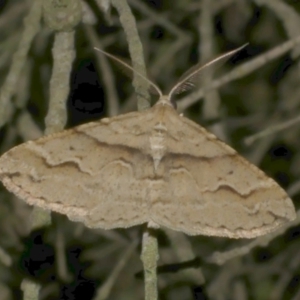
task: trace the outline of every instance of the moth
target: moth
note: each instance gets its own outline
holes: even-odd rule
[[[145,111],[128,113],[110,118],[106,118],[24,143],[3,154],[0,159],[0,179],[8,190],[31,205],[54,211],[67,215],[69,219],[82,222],[88,227],[106,229],[125,228],[145,223],[153,227],[165,227],[192,235],[204,235],[234,238],[252,238],[265,234],[294,219],[296,215],[293,203],[284,190],[272,179],[266,176],[262,171],[239,155],[236,151],[199,125],[178,114],[171,101],[173,95],[189,89],[194,85],[203,69],[220,64],[241,49],[240,48],[220,56],[202,67],[197,65],[183,75],[167,95],[163,95],[158,86],[139,73],[159,95],[159,99],[154,106]],[[131,69],[132,68],[114,56],[99,49],[104,54]]]

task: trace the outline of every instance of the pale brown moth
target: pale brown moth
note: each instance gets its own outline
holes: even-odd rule
[[[132,226],[145,223],[155,227],[166,227],[192,235],[206,235],[236,238],[251,238],[268,233],[296,216],[293,203],[284,190],[272,179],[268,177],[259,169],[237,154],[237,152],[197,124],[178,114],[171,103],[171,97],[176,93],[189,89],[198,79],[199,72],[208,67],[221,63],[241,49],[237,49],[223,55],[201,67],[198,65],[185,74],[171,90],[168,95],[164,95],[156,85],[140,74],[159,94],[159,99],[155,105],[149,109],[141,112],[133,112],[93,122],[41,138],[35,141],[30,141],[13,148],[0,157],[0,178],[6,188],[28,203],[67,215],[71,220],[83,222],[87,227],[109,229]],[[131,69],[128,65],[110,54],[100,50],[99,51]]]

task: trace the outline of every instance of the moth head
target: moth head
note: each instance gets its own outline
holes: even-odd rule
[[[177,108],[176,103],[177,102],[172,101],[169,97],[168,95],[162,95],[156,103],[155,105],[161,105],[165,106],[166,105],[171,106],[176,109]]]

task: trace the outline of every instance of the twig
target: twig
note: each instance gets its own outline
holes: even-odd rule
[[[21,288],[23,291],[23,300],[34,300],[39,299],[39,297],[40,285],[37,284],[28,279],[25,279],[22,281]]]
[[[41,0],[35,0],[30,10],[28,16],[24,20],[24,30],[19,43],[17,51],[14,53],[11,65],[9,72],[1,89],[0,96],[0,103],[1,107],[0,112],[0,127],[2,127],[10,117],[12,110],[11,98],[15,93],[20,74],[26,61],[28,52],[33,39],[39,30],[40,29],[41,11]]]
[[[40,28],[41,12],[42,5],[40,0],[35,0],[26,19],[25,17],[24,24],[25,28],[23,33],[17,50],[13,57],[13,61],[9,73],[1,90],[0,99],[1,106],[0,115],[0,127],[4,124],[10,116],[10,112],[12,107],[10,101],[16,90],[17,82],[25,62],[31,44],[34,37]],[[29,280],[24,279],[21,284],[21,288],[24,292],[23,297],[24,300],[34,300],[38,298],[40,287],[37,283],[32,282]],[[49,224],[50,218],[48,213],[44,213],[40,214],[38,209],[34,208],[31,215],[32,230],[38,224]]]
[[[300,122],[300,116],[297,116],[297,117],[279,124],[275,125],[272,126],[268,128],[250,136],[244,139],[244,141],[246,145],[250,145],[255,141],[263,137],[265,137],[269,135],[274,134],[278,132],[286,129]]]
[[[117,0],[112,0],[112,5],[116,8],[118,12],[120,17],[120,21],[124,29],[127,38],[129,49],[130,54],[132,61],[133,68],[142,74],[147,77],[146,72],[145,64],[143,56],[143,50],[142,46],[137,29],[136,22],[134,17],[128,4],[126,0],[121,1]],[[136,91],[138,102],[138,111],[144,110],[150,107],[150,96],[148,92],[148,83],[139,76],[135,74],[134,75],[133,85]]]
[[[74,30],[69,32],[59,32],[55,34],[55,38],[54,45],[52,51],[54,61],[52,74],[50,82],[50,96],[48,113],[45,119],[46,129],[46,134],[48,134],[59,131],[63,129],[66,123],[67,115],[65,106],[66,100],[69,94],[70,90],[70,76],[72,68],[72,64],[75,58],[74,43]]]
[[[0,260],[3,265],[8,267],[11,266],[12,262],[12,259],[10,255],[1,247],[0,248]]]
[[[56,228],[55,245],[55,249],[56,265],[58,276],[62,281],[66,282],[70,282],[72,279],[72,275],[69,273],[67,265],[65,250],[65,239],[63,233],[60,228]]]
[[[25,109],[20,115],[17,120],[17,125],[18,133],[23,139],[24,140],[33,140],[38,138],[42,136],[42,132],[38,126],[37,126],[32,118],[32,117]]]
[[[288,261],[284,269],[281,270],[280,275],[270,294],[270,299],[275,300],[279,300],[284,299],[284,293],[290,282],[293,275],[294,274],[298,271],[300,263],[300,256],[299,254],[295,256],[294,256],[292,260]]]
[[[52,50],[54,62],[52,74],[50,82],[50,96],[48,113],[45,120],[46,128],[45,133],[48,134],[62,130],[64,128],[66,121],[66,114],[65,103],[68,96],[70,87],[69,86],[72,64],[75,57],[74,46],[74,30],[69,32],[62,32],[56,33],[55,38],[54,45]],[[34,207],[32,217],[32,228],[36,228],[50,224],[50,215],[47,211]]]
[[[190,95],[181,99],[178,103],[178,110],[181,111],[200,100],[204,96],[205,92],[210,90],[219,88],[225,84],[232,81],[245,76],[251,73],[268,62],[273,60],[294,48],[294,47],[300,43],[300,34],[299,36],[284,43],[267,52],[236,68],[232,71],[228,73],[220,78],[213,81],[209,86],[205,87]]]
[[[280,20],[282,23],[282,25],[285,29],[289,38],[294,38],[298,36],[299,34],[300,21],[300,17],[296,10],[291,6],[284,2],[285,1],[277,0],[255,0],[253,1],[257,3],[257,5],[264,5],[274,12]],[[299,56],[300,52],[300,48],[299,46],[294,48],[292,52],[292,57],[295,59]]]
[[[112,4],[117,10],[120,16],[120,20],[126,34],[128,42],[130,54],[133,62],[133,68],[146,77],[147,77],[143,55],[142,45],[138,33],[134,17],[126,0],[124,1],[112,0]],[[142,255],[141,257],[144,266],[145,282],[145,300],[157,300],[157,272],[156,274],[158,255],[158,244],[154,232],[147,228],[143,235]],[[138,97],[138,110],[141,111],[150,107],[150,97],[148,91],[148,83],[134,72],[134,79],[133,83]]]
[[[181,36],[185,35],[184,31],[173,23],[169,21],[167,17],[161,15],[149,8],[149,6],[142,2],[137,0],[130,0],[130,4],[144,14],[149,18],[152,19],[155,24],[158,24],[165,28],[171,33],[173,34],[178,38]]]
[[[211,59],[214,54],[214,39],[213,41],[214,34],[213,19],[212,2],[209,0],[203,0],[202,3],[201,10],[199,27],[200,39],[200,45],[199,49],[201,60],[203,63]],[[217,89],[211,89],[209,92],[204,94],[203,113],[203,119],[213,119],[219,117],[220,97]],[[219,123],[217,123],[212,126],[209,129],[219,137],[223,140],[226,140],[225,132],[223,126]],[[206,70],[203,85],[206,86],[210,84],[213,80],[213,74],[212,70]]]
[[[66,121],[66,112],[65,105],[70,89],[70,77],[73,61],[75,57],[74,44],[74,31],[69,29],[80,21],[81,9],[80,11],[81,6],[74,2],[69,1],[69,6],[67,5],[62,6],[62,8],[66,14],[58,14],[60,7],[55,4],[56,3],[44,1],[43,4],[44,16],[47,23],[53,28],[60,30],[65,30],[66,28],[70,31],[56,33],[52,51],[53,57],[53,68],[50,83],[50,92],[48,113],[45,120],[46,128],[45,133],[48,134],[62,130],[64,128]],[[34,206],[31,217],[31,229],[33,230],[38,227],[47,226],[51,223],[51,215],[48,211],[35,207]],[[24,292],[24,300],[35,300],[39,298],[39,294],[40,286],[36,283],[32,282],[29,280],[23,280],[22,284],[22,288]],[[70,17],[62,20],[58,16],[66,16]]]
[[[153,230],[147,228],[143,234],[142,248],[142,252],[141,257],[143,263],[144,269],[145,293],[145,300],[158,300],[157,281],[157,261],[159,257],[158,254],[158,244],[157,239]]]
[[[165,15],[161,15],[160,13],[146,5],[142,2],[138,0],[130,0],[131,5],[142,13],[146,15],[151,21],[163,27],[168,31],[175,36],[174,42],[171,43],[173,44],[169,47],[167,52],[158,50],[154,51],[155,59],[152,60],[148,70],[155,80],[161,72],[161,70],[169,66],[169,64],[173,62],[174,59],[176,59],[176,53],[182,48],[186,49],[187,45],[192,41],[191,36],[184,31],[178,26],[170,21]]]
[[[193,262],[198,261],[197,269],[193,269],[191,268],[187,270],[183,268],[180,273],[181,278],[190,282],[197,285],[202,285],[206,282],[202,271],[199,265],[201,260],[196,257],[190,242],[188,238],[184,233],[178,232],[172,230],[164,229],[170,240],[172,248],[176,254],[180,262],[175,265],[182,266],[183,262],[189,261],[187,262],[191,263],[187,266],[193,266]],[[158,268],[158,274],[160,273],[161,267]]]
[[[290,185],[287,191],[290,196],[293,196],[297,194],[298,192],[299,194],[300,188],[300,179],[297,180]]]
[[[135,250],[138,243],[137,239],[131,243],[127,249],[127,250],[122,256],[112,271],[110,275],[102,285],[100,289],[99,289],[95,298],[95,300],[103,300],[107,299],[114,285],[117,278],[127,262]]]
[[[260,165],[261,162],[268,150],[272,144],[275,138],[274,136],[269,136],[262,140],[256,145],[255,146],[252,152],[247,155],[247,159],[251,162],[256,165]]]

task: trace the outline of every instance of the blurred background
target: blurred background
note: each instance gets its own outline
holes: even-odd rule
[[[198,62],[206,62],[226,52],[248,43],[246,47],[229,59],[221,68],[204,71],[198,89],[176,96],[178,111],[210,130],[278,182],[289,194],[297,209],[300,191],[300,71],[299,66],[300,44],[300,1],[292,0],[179,0],[175,1],[151,0],[100,0],[74,1],[83,9],[81,14],[68,9],[70,1],[51,1],[60,5],[65,4],[61,20],[78,20],[69,28],[51,28],[49,20],[42,19],[41,1],[1,0],[0,5],[0,130],[1,154],[15,145],[41,136],[45,130],[45,120],[53,88],[51,81],[54,60],[52,55],[57,33],[62,30],[74,35],[75,58],[69,73],[69,91],[64,105],[67,116],[65,127],[69,128],[94,120],[136,110],[143,97],[133,89],[131,78],[117,66],[93,48],[98,47],[128,61],[139,38],[148,76],[166,93],[172,87],[183,73]],[[81,224],[70,221],[64,216],[52,212],[52,225],[31,230],[30,220],[32,208],[0,186],[0,300],[22,299],[22,283],[25,279],[41,285],[40,299],[144,299],[144,288],[140,255],[143,226],[108,231],[88,229]],[[275,233],[252,240],[239,240],[202,236],[191,236],[165,229],[157,230],[159,246],[159,300],[210,299],[252,299],[259,300],[300,299],[300,248],[298,219]],[[157,96],[151,95],[151,105],[157,101]]]

